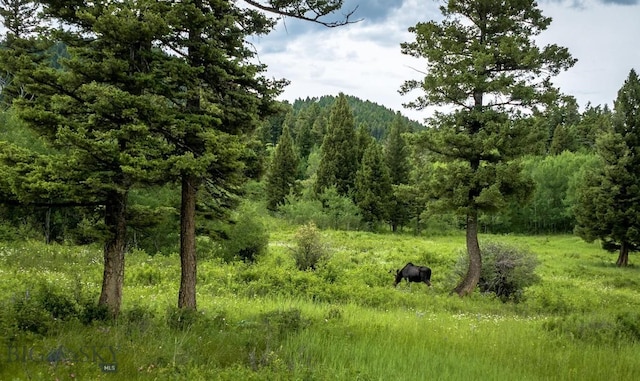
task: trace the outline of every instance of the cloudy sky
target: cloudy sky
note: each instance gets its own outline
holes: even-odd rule
[[[402,104],[414,99],[412,94],[401,96],[397,91],[405,80],[422,78],[415,70],[423,67],[420,60],[401,54],[400,43],[412,41],[415,36],[406,30],[418,22],[441,19],[437,0],[345,0],[345,11],[357,8],[354,17],[362,22],[336,28],[328,28],[292,19],[281,21],[273,33],[252,40],[259,54],[259,60],[270,67],[267,75],[292,81],[280,98],[291,101],[309,96],[335,95],[341,92],[374,102],[399,111],[415,120],[421,120],[428,116],[428,112],[405,109]],[[583,108],[586,103],[611,105],[631,68],[640,71],[640,0],[538,0],[544,15],[552,17],[552,25],[539,37],[542,44],[554,43],[566,47],[578,62],[573,68],[555,78],[554,82],[566,94],[574,96]]]

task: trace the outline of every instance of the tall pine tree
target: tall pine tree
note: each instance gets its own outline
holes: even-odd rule
[[[481,212],[491,212],[504,205],[508,198],[526,199],[532,188],[532,183],[522,178],[516,159],[526,153],[531,146],[529,130],[521,112],[533,109],[536,105],[547,104],[554,100],[557,94],[551,83],[551,77],[573,65],[574,61],[566,49],[551,44],[540,49],[535,43],[535,37],[550,25],[551,19],[543,16],[534,0],[449,0],[440,7],[444,20],[419,23],[410,29],[417,39],[413,42],[402,44],[402,52],[426,60],[425,79],[406,81],[401,90],[405,94],[413,90],[423,91],[424,95],[409,103],[409,107],[420,109],[431,106],[446,106],[452,110],[446,113],[436,113],[430,130],[423,135],[423,146],[439,155],[439,159],[448,164],[437,167],[433,196],[441,207],[454,211],[466,217],[466,239],[469,264],[467,273],[455,290],[461,296],[472,292],[479,281],[482,261],[478,237],[478,217]]]
[[[355,182],[355,174],[357,170],[357,148],[355,136],[355,121],[345,95],[341,93],[332,106],[326,133],[321,147],[322,153],[314,189],[317,194],[321,194],[325,189],[335,185],[339,194],[343,196],[351,196]]]
[[[632,69],[626,81],[619,91],[614,105],[613,128],[599,137],[596,144],[598,154],[602,160],[602,167],[586,179],[586,184],[582,187],[578,199],[578,205],[574,210],[578,224],[576,230],[581,237],[588,241],[600,239],[604,248],[609,251],[618,251],[617,265],[623,267],[628,265],[628,252],[637,252],[640,248],[640,178],[640,80],[636,72]]]
[[[267,204],[267,208],[271,210],[275,210],[284,203],[285,199],[294,189],[297,173],[299,160],[296,149],[289,131],[289,127],[286,123],[283,128],[283,132],[275,149],[269,173],[266,182]]]
[[[392,194],[391,180],[382,149],[379,143],[373,141],[367,148],[364,153],[361,165],[356,175],[355,201],[360,210],[363,220],[373,229],[378,222],[388,221],[391,206]]]
[[[404,195],[407,194],[399,190],[399,185],[404,185],[409,183],[411,166],[409,160],[409,148],[403,135],[407,127],[400,113],[397,113],[390,129],[385,148],[385,155],[386,161],[391,177],[391,182],[394,187],[392,202],[393,206],[390,209],[389,221],[394,232],[400,227],[405,225],[409,222],[410,216],[408,201]]]
[[[153,49],[153,43],[165,30],[160,17],[141,2],[124,6],[120,4],[84,4],[75,12],[70,12],[77,3],[43,1],[45,16],[64,24],[64,28],[50,28],[46,35],[24,38],[14,35],[18,43],[1,52],[0,61],[5,69],[15,75],[12,83],[18,115],[32,128],[46,138],[59,153],[52,157],[47,168],[33,167],[30,175],[23,180],[31,183],[35,199],[46,197],[51,189],[65,189],[64,196],[50,202],[57,202],[102,205],[104,215],[104,273],[99,303],[108,308],[115,317],[120,309],[124,276],[124,254],[127,243],[128,193],[136,184],[159,181],[166,167],[163,158],[172,148],[161,136],[153,133],[153,127],[161,124],[166,116],[166,101],[151,92],[153,80],[158,78],[155,63],[160,52]],[[69,48],[70,56],[59,61],[64,69],[56,70],[41,49],[48,42],[53,46],[53,41],[64,43]]]

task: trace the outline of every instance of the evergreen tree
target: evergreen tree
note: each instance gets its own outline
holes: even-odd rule
[[[281,134],[285,119],[292,110],[291,106],[285,102],[279,102],[274,105],[273,114],[269,115],[261,124],[256,133],[257,137],[265,144],[276,145]]]
[[[343,196],[350,196],[354,186],[355,174],[357,170],[357,163],[355,137],[355,124],[353,116],[345,95],[341,93],[332,107],[326,134],[323,141],[321,161],[317,173],[316,182],[314,188],[316,194],[320,194],[327,188],[331,186],[336,186],[339,194]]]
[[[36,28],[40,25],[40,21],[37,16],[38,8],[38,2],[31,0],[0,0],[0,18],[2,18],[2,24],[7,31],[6,37],[19,39],[28,37],[35,32]]]
[[[574,130],[575,126],[559,125],[555,128],[553,135],[550,145],[549,150],[549,154],[554,155],[558,155],[565,151],[574,152],[578,151],[578,143],[575,136]]]
[[[30,0],[0,0],[0,17],[5,31],[1,43],[5,52],[11,52],[11,56],[0,57],[4,61],[15,61],[18,57],[29,54],[34,61],[38,56],[40,60],[46,60],[47,58],[43,51],[48,47],[44,45],[34,48],[35,33],[41,22],[37,14],[39,6],[37,2]],[[4,70],[0,72],[0,89],[3,106],[10,107],[13,98],[17,96],[25,96],[24,87],[13,83],[13,78],[14,74],[11,67],[5,63]]]
[[[328,122],[327,111],[321,108],[314,122],[312,127],[313,139],[317,143],[317,147],[321,146],[325,135]]]
[[[385,162],[382,149],[379,143],[374,142],[368,146],[364,154],[361,165],[356,175],[355,201],[361,212],[362,219],[372,228],[376,223],[388,220],[392,197],[392,192],[391,181],[388,168]]]
[[[611,128],[612,124],[612,115],[611,111],[607,105],[601,106],[593,106],[588,103],[581,116],[581,120],[576,127],[576,138],[580,148],[588,152],[595,152],[595,144],[597,136]]]
[[[397,228],[405,225],[410,221],[409,201],[406,197],[405,188],[401,190],[397,186],[409,184],[410,175],[409,148],[403,136],[406,126],[403,119],[399,113],[398,113],[392,125],[388,135],[385,153],[386,160],[391,178],[391,182],[394,187],[389,219],[393,231],[395,232]]]
[[[597,151],[603,161],[601,169],[589,177],[578,198],[578,205],[575,209],[576,217],[578,224],[576,230],[581,237],[589,242],[600,238],[604,249],[618,252],[617,266],[627,266],[629,252],[637,252],[640,248],[640,187],[640,80],[636,72],[632,69],[626,81],[619,91],[614,107],[613,129],[601,135],[597,142]]]
[[[171,92],[176,95],[173,104],[178,113],[176,126],[164,132],[167,138],[178,142],[177,159],[172,169],[180,176],[182,189],[181,212],[180,252],[182,273],[178,302],[180,308],[196,309],[196,204],[198,192],[203,184],[212,197],[213,208],[218,211],[226,209],[236,201],[231,196],[238,192],[245,178],[242,169],[247,136],[257,127],[257,118],[273,112],[273,98],[287,81],[268,81],[261,74],[266,66],[252,62],[255,51],[246,44],[246,36],[267,33],[274,23],[258,10],[240,8],[236,3],[223,0],[207,1],[193,0],[166,4],[169,8],[164,16],[173,34],[163,42],[168,50],[180,52],[179,71],[172,67]],[[246,0],[248,4],[268,13],[306,20],[329,26],[338,26],[348,23],[353,11],[347,13],[343,19],[333,22],[324,20],[325,16],[338,10],[342,5],[342,0],[315,2],[292,0],[262,2]]]
[[[49,159],[49,166],[34,165],[23,179],[31,185],[31,193],[40,193],[33,200],[42,200],[50,195],[50,189],[58,189],[55,202],[95,203],[104,207],[104,275],[99,303],[107,307],[115,317],[119,312],[124,276],[124,253],[127,243],[128,193],[136,184],[159,180],[166,167],[162,158],[171,148],[163,138],[152,133],[152,129],[166,117],[164,102],[150,91],[150,79],[157,78],[153,64],[159,52],[152,49],[152,43],[163,31],[164,23],[140,1],[139,8],[110,4],[83,4],[78,12],[70,12],[71,4],[63,2],[43,2],[46,16],[65,24],[65,28],[53,28],[49,32],[74,51],[70,57],[62,61],[64,70],[55,70],[42,54],[46,36],[21,39],[15,34],[16,44],[3,51],[0,61],[5,69],[14,75],[14,89],[23,89],[30,95],[17,98],[14,102],[20,116],[32,128],[49,139],[53,146],[62,150]]]
[[[362,162],[363,157],[366,150],[371,144],[375,143],[375,139],[371,135],[371,133],[366,123],[360,123],[356,132],[356,160],[359,168]]]
[[[542,123],[542,127],[546,129],[546,153],[559,154],[566,149],[574,153],[577,148],[574,133],[574,128],[580,121],[580,115],[577,102],[575,98],[571,96],[561,96],[557,103],[550,106],[542,112],[538,113]]]
[[[275,210],[284,203],[285,199],[294,189],[299,160],[289,131],[289,127],[285,124],[282,134],[275,150],[270,170],[267,179],[266,189],[267,197],[267,208],[271,210]]]
[[[306,159],[315,145],[320,145],[321,141],[316,140],[313,130],[313,126],[317,117],[318,117],[320,111],[319,107],[316,103],[312,103],[309,107],[302,109],[298,114],[295,123],[296,138],[295,143],[299,151],[299,155],[302,160]]]
[[[409,107],[420,109],[430,106],[447,106],[453,109],[448,113],[437,113],[432,121],[432,128],[421,137],[424,146],[439,155],[439,159],[448,164],[435,167],[433,193],[437,206],[458,212],[466,217],[466,235],[469,264],[467,273],[455,290],[461,296],[472,292],[479,281],[482,264],[478,235],[478,217],[480,212],[492,212],[504,205],[509,198],[525,199],[532,189],[531,181],[522,178],[516,159],[526,153],[531,145],[529,126],[520,112],[552,101],[558,92],[551,86],[550,77],[573,65],[574,61],[566,49],[552,44],[541,49],[535,45],[534,37],[550,25],[551,19],[543,16],[534,0],[449,0],[440,9],[444,16],[443,21],[420,23],[410,29],[416,36],[416,41],[402,44],[403,53],[426,59],[425,79],[406,81],[401,90],[405,94],[415,89],[424,91],[424,95],[409,103]]]
[[[403,135],[406,130],[406,126],[400,114],[398,113],[392,125],[387,139],[385,152],[387,165],[389,166],[392,184],[404,184],[408,183],[410,170],[409,153],[409,148]]]
[[[97,187],[97,196],[105,206],[105,221],[111,236],[105,247],[105,282],[100,302],[107,305],[117,314],[122,288],[128,190],[139,181],[180,179],[182,193],[180,220],[180,252],[182,272],[178,301],[178,307],[196,309],[196,258],[195,243],[197,194],[208,190],[215,213],[233,206],[233,197],[244,180],[243,161],[247,158],[246,145],[259,117],[271,111],[272,100],[285,81],[269,81],[260,75],[265,65],[250,63],[255,51],[245,44],[247,35],[266,33],[274,23],[257,10],[239,8],[235,3],[222,0],[205,1],[197,0],[170,3],[141,0],[134,2],[99,2],[84,3],[44,0],[45,15],[61,26],[53,29],[54,37],[74,49],[63,70],[53,70],[45,65],[37,65],[33,58],[43,52],[5,50],[2,55],[3,66],[20,77],[22,84],[36,97],[22,100],[23,117],[61,145],[72,147],[79,156],[70,162],[86,172],[78,184]],[[322,17],[341,7],[342,1],[311,3],[292,0],[264,3],[257,1],[248,2],[263,10],[333,26],[348,23],[349,12],[343,22],[325,22]],[[167,164],[169,175],[159,168]]]

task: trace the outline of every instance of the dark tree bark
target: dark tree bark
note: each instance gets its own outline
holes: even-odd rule
[[[185,174],[182,178],[181,221],[180,244],[181,270],[181,280],[179,292],[178,308],[196,309],[196,277],[197,273],[196,250],[196,201],[198,188],[201,180],[195,176]]]
[[[454,291],[460,296],[466,296],[473,292],[480,279],[482,265],[481,254],[479,245],[477,232],[478,232],[477,212],[472,212],[467,215],[466,243],[469,260],[469,266],[466,274],[464,278]]]
[[[628,262],[629,246],[626,242],[622,242],[621,247],[620,245],[619,255],[616,264],[619,267],[626,267],[628,266]]]
[[[120,311],[124,278],[124,274],[125,260],[124,255],[126,247],[126,214],[127,192],[112,191],[107,197],[105,208],[105,225],[110,228],[110,237],[105,245],[104,254],[104,270],[102,288],[101,294],[99,300],[99,304],[107,307],[112,317],[116,318]]]

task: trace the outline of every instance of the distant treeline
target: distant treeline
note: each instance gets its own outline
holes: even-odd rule
[[[254,166],[248,174],[256,180],[244,197],[256,201],[267,201],[277,193],[272,209],[277,215],[299,222],[310,220],[325,221],[324,225],[338,228],[361,229],[400,229],[421,232],[427,230],[457,229],[464,226],[464,221],[452,214],[442,214],[429,208],[430,169],[440,164],[428,154],[415,149],[413,143],[427,127],[385,107],[351,96],[344,96],[348,107],[345,121],[331,120],[338,97],[324,96],[297,100],[293,104],[281,103],[279,113],[263,122],[256,135],[259,140],[251,145]],[[481,229],[486,232],[536,234],[573,232],[575,224],[574,210],[577,186],[584,181],[585,171],[599,164],[594,148],[597,135],[611,126],[612,113],[607,106],[588,106],[581,112],[574,98],[567,97],[555,107],[533,115],[532,127],[539,136],[539,154],[525,158],[522,169],[534,180],[536,187],[532,198],[480,217]],[[27,236],[38,237],[51,241],[91,242],[101,237],[101,216],[104,211],[100,205],[77,206],[62,206],[52,201],[51,206],[8,203],[0,206],[0,239],[15,239]],[[131,215],[131,243],[151,251],[174,250],[178,240],[179,185],[166,185],[161,187],[137,187],[128,195],[134,205],[129,211]],[[336,181],[318,185],[318,169],[331,146],[323,145],[330,123],[350,126],[353,131],[346,146],[354,149],[355,162],[344,189],[335,191]],[[2,112],[0,138],[40,152],[46,149],[41,140],[13,116],[12,109]],[[279,173],[274,158],[285,124],[288,128],[295,156],[296,166],[293,175]],[[228,236],[226,221],[215,221],[215,216],[202,207],[200,232],[218,239]],[[288,177],[294,178],[285,188],[275,191],[268,186],[270,179]],[[365,152],[369,146],[380,148],[369,150],[367,169],[362,169]],[[374,167],[383,163],[385,170]]]

